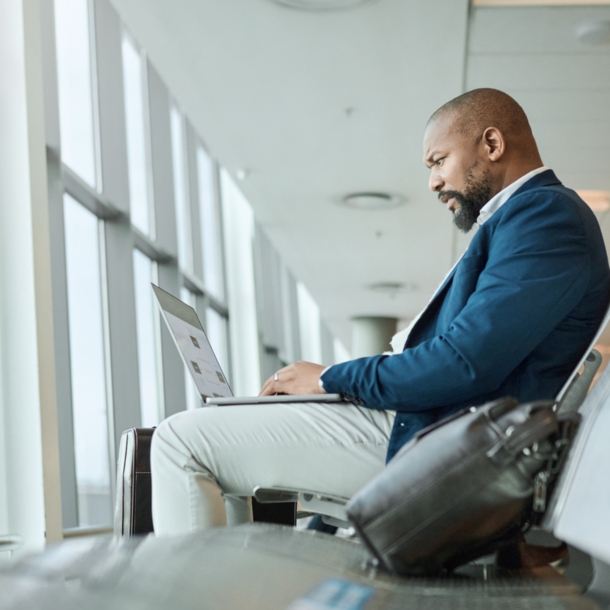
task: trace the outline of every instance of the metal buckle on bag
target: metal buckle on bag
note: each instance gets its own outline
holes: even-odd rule
[[[545,470],[537,473],[534,480],[533,507],[533,511],[536,512],[542,513],[546,510],[547,492],[547,485],[548,481],[551,476],[550,472]]]
[[[547,494],[549,481],[560,471],[567,454],[571,441],[568,435],[567,426],[562,426],[562,436],[553,443],[552,451],[546,454],[538,453],[539,448],[538,443],[534,443],[531,449],[523,449],[524,455],[533,455],[535,458],[547,460],[546,467],[535,475],[533,486],[534,487],[532,508],[534,512],[544,513],[547,505]]]

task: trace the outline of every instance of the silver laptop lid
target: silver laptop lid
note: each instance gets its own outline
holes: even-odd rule
[[[607,481],[610,467],[610,376],[610,365],[604,371],[579,410],[583,419],[558,483],[551,498],[542,527],[559,538],[605,562],[610,563],[610,520],[607,515],[610,505],[610,486]]]
[[[198,390],[204,401],[209,397],[232,397],[233,393],[230,387],[194,309],[172,295],[155,285],[151,284],[155,296],[159,305],[162,315],[175,342],[182,358],[195,383]]]

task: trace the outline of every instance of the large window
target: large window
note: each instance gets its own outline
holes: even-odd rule
[[[99,245],[100,225],[98,219],[70,196],[64,195],[65,232],[72,391],[72,404],[77,493],[78,497],[78,525],[83,526],[93,526],[110,523],[112,506],[110,476],[109,436],[106,382],[101,269],[100,264]]]
[[[193,268],[191,218],[187,180],[186,149],[184,123],[183,116],[176,107],[172,105],[171,112],[171,133],[173,168],[175,207],[178,242],[178,258],[181,268],[192,273]]]
[[[136,312],[138,359],[141,421],[142,427],[152,427],[158,425],[161,419],[160,391],[158,386],[161,377],[158,373],[158,315],[157,308],[153,300],[151,285],[154,279],[154,270],[152,261],[138,250],[134,250],[133,256]]]
[[[63,519],[65,528],[111,528],[115,484],[116,450],[124,429],[156,425],[165,417],[179,411],[202,407],[202,401],[157,310],[150,285],[151,281],[195,307],[222,368],[237,394],[251,394],[260,390],[260,345],[263,341],[266,371],[320,349],[319,311],[313,318],[305,312],[304,322],[317,322],[317,340],[300,331],[297,283],[264,236],[259,254],[253,257],[254,218],[248,202],[213,157],[134,38],[128,33],[109,0],[54,0],[55,22],[41,27],[55,27],[57,70],[45,75],[57,79],[58,100],[48,100],[49,109],[58,108],[58,117],[48,112],[47,133],[59,134],[61,155],[48,155],[50,174],[63,182],[63,191],[49,190],[52,231],[55,328]],[[259,267],[262,291],[254,290],[253,259]],[[265,296],[258,305],[261,335],[257,334],[256,291]],[[325,331],[325,352],[331,352],[331,336]]]
[[[55,17],[59,106],[62,160],[67,165],[92,187],[96,186],[97,181],[94,118],[94,104],[90,34],[89,5],[87,0],[55,0]]]
[[[212,308],[208,307],[206,311],[206,332],[211,345],[222,368],[230,383],[230,379],[229,353],[228,346],[228,331],[226,318],[222,316]]]
[[[220,216],[215,177],[215,168],[212,160],[205,149],[200,144],[197,148],[197,172],[200,209],[201,229],[201,236],[203,247],[203,271],[205,287],[216,297],[222,299],[224,294],[222,244]]]
[[[149,234],[152,225],[150,221],[151,209],[149,202],[149,182],[148,175],[146,123],[144,77],[144,68],[142,58],[135,44],[128,35],[124,33],[122,45],[124,91],[125,91],[125,107],[130,199],[131,223],[145,234]]]

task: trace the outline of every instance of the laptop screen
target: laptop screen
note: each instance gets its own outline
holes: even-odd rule
[[[192,377],[200,394],[204,401],[209,397],[232,397],[233,395],[225,376],[194,309],[152,283],[151,285],[154,293],[166,323],[184,362]]]

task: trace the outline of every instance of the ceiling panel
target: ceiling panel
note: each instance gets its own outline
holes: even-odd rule
[[[563,90],[598,91],[610,91],[610,79],[605,75],[610,75],[610,54],[578,54],[560,53],[544,55],[540,54],[523,54],[498,53],[494,54],[474,54],[469,56],[468,71],[468,89],[486,86],[501,89],[540,90],[548,90],[557,94]]]
[[[522,7],[526,6],[530,7],[541,6],[552,7],[557,6],[576,5],[580,6],[593,5],[606,5],[610,4],[610,0],[473,0],[473,6],[495,6],[493,7],[503,6]]]
[[[480,8],[473,11],[469,46],[471,53],[506,53],[523,54],[554,53],[587,54],[609,54],[610,50],[605,46],[594,47],[582,44],[577,38],[575,32],[577,26],[585,22],[610,20],[610,6],[572,6],[574,7]]]
[[[593,96],[589,90],[572,89],[552,91],[545,90],[537,91],[510,88],[506,91],[517,98],[531,120],[538,122],[558,122],[564,125],[577,122],[586,122],[593,126],[602,123],[610,123],[610,91],[596,91]],[[590,128],[585,128],[586,133]]]

